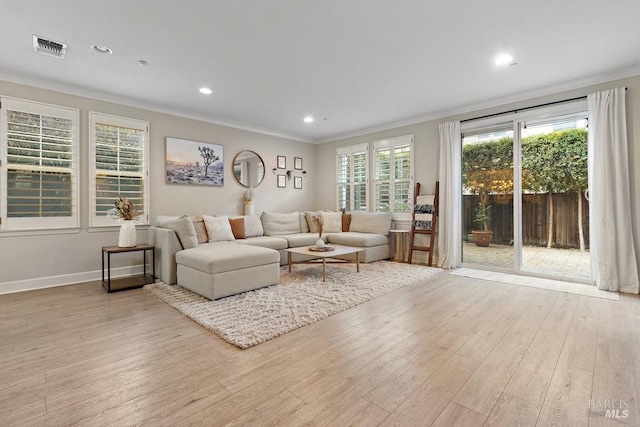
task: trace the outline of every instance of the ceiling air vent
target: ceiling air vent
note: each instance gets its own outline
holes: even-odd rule
[[[67,45],[56,41],[46,39],[37,35],[33,35],[33,47],[34,51],[53,56],[60,58],[64,58],[67,50]]]

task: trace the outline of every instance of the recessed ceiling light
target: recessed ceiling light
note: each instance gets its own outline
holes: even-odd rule
[[[113,53],[112,49],[109,48],[105,46],[93,45],[90,47],[95,51],[102,54],[111,54]]]
[[[495,65],[504,65],[509,64],[512,62],[513,58],[511,55],[507,54],[501,54],[496,57],[494,61]]]
[[[310,116],[308,116],[303,119],[305,123],[312,123],[314,120],[314,118]]]
[[[212,94],[212,90],[210,88],[206,87],[203,87],[199,89],[199,92],[203,94],[208,95]]]
[[[148,65],[148,62],[145,60],[141,59],[137,61],[139,65],[144,66]]]

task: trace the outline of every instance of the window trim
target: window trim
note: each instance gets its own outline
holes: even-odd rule
[[[399,146],[409,145],[410,149],[410,172],[408,198],[408,212],[395,212],[394,204],[390,203],[389,207],[389,211],[394,217],[399,216],[405,216],[410,215],[413,207],[414,175],[415,177],[414,161],[415,153],[414,134],[409,134],[375,141],[371,142],[371,150],[372,154],[370,163],[371,171],[373,171],[373,179],[371,179],[371,203],[370,210],[377,213],[375,204],[376,196],[376,150],[380,148],[385,148],[389,147],[391,155],[390,164],[391,169],[390,172],[391,179],[390,186],[390,200],[395,200],[395,191],[394,183],[395,181],[395,162],[393,161],[394,149]]]
[[[397,146],[409,144],[410,148],[410,176],[408,197],[409,199],[409,212],[396,212],[390,205],[390,212],[394,218],[401,219],[409,218],[413,207],[413,200],[415,168],[414,160],[415,156],[415,139],[414,134],[407,134],[370,142],[338,147],[336,150],[336,169],[335,206],[340,209],[338,173],[339,175],[338,164],[340,155],[348,154],[352,155],[355,152],[366,150],[367,161],[366,162],[366,196],[367,212],[375,212],[375,194],[376,190],[375,173],[375,152],[376,148],[388,146],[393,150]],[[354,198],[353,182],[349,182],[352,187],[351,197]],[[351,206],[353,206],[353,200],[350,200]],[[353,170],[353,161],[351,165]]]
[[[89,212],[89,226],[94,228],[97,227],[115,227],[120,225],[119,222],[105,216],[99,216],[95,215],[96,194],[96,124],[101,123],[119,127],[123,127],[140,130],[144,132],[143,165],[143,187],[144,211],[136,221],[136,225],[149,225],[150,207],[149,180],[149,122],[141,120],[123,117],[90,111],[89,116],[89,193],[90,197]]]
[[[0,193],[0,232],[13,234],[35,231],[64,230],[74,232],[80,228],[80,215],[81,207],[79,193],[80,171],[79,145],[80,123],[80,116],[79,109],[6,96],[0,96],[0,148]],[[8,161],[7,120],[6,111],[13,110],[68,119],[73,123],[71,152],[72,156],[71,167],[66,169],[71,171],[71,190],[72,214],[68,217],[29,217],[9,218],[7,210],[8,184],[8,172],[9,166]]]
[[[355,182],[353,178],[355,176],[353,158],[354,154],[358,152],[365,151],[365,157],[366,176],[365,180],[366,184],[365,189],[365,201],[366,211],[370,210],[370,159],[370,148],[369,143],[363,143],[336,148],[336,182],[335,205],[337,209],[341,209],[340,205],[339,190],[338,190],[340,183],[338,182],[339,174],[338,164],[340,155],[349,155],[352,161],[350,163],[350,175],[352,178],[349,183],[350,189],[350,195],[349,206],[353,207],[355,204],[355,193],[354,188]]]

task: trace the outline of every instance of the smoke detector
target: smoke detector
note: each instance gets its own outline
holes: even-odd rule
[[[64,58],[67,50],[67,44],[51,40],[35,35],[33,35],[33,47],[34,51],[48,55],[60,58]]]

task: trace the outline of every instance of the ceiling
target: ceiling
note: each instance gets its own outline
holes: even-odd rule
[[[136,0],[82,1],[2,0],[0,15],[0,78],[123,103],[309,142],[322,142],[377,129],[468,110],[472,106],[489,106],[549,88],[600,76],[640,74],[640,0],[539,0],[535,2],[496,0],[490,2],[414,0],[207,0]],[[68,53],[63,60],[33,52],[32,34],[68,44]],[[518,66],[495,66],[492,60],[501,52],[510,52]],[[90,47],[99,44],[113,49],[112,55],[99,54]],[[204,85],[213,88],[212,95],[202,95],[197,90]],[[316,118],[312,124],[302,122],[307,114]]]

